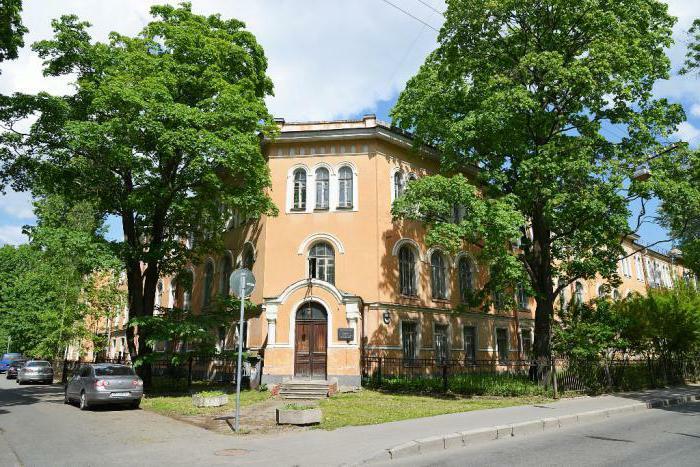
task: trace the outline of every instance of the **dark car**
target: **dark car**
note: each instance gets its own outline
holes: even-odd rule
[[[10,365],[14,361],[23,359],[23,355],[20,353],[5,353],[0,360],[0,373],[7,371]]]
[[[21,385],[32,382],[37,382],[47,384],[52,384],[53,382],[54,373],[52,368],[50,362],[43,360],[30,360],[23,365],[19,370],[17,376],[17,383]]]
[[[88,410],[91,406],[106,404],[126,404],[135,409],[139,407],[143,393],[143,382],[130,366],[115,364],[88,364],[81,367],[66,384],[64,400],[67,404],[77,400],[81,410]]]
[[[23,367],[26,362],[26,360],[14,360],[9,366],[7,370],[6,378],[9,379],[16,379],[18,375],[19,370]]]

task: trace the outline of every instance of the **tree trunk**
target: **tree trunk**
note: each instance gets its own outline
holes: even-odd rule
[[[549,362],[551,355],[551,324],[554,312],[554,292],[551,259],[551,233],[546,224],[542,210],[535,209],[532,219],[533,242],[531,250],[526,255],[526,261],[528,265],[533,288],[536,294],[534,358],[539,361]]]

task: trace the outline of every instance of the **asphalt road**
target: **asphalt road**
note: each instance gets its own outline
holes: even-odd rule
[[[630,466],[641,467],[700,466],[700,401],[691,404],[664,409],[653,409],[636,414],[607,420],[603,422],[545,432],[541,434],[488,442],[473,446],[442,451],[436,454],[425,454],[403,460],[397,460],[384,464],[394,466],[571,466]]]

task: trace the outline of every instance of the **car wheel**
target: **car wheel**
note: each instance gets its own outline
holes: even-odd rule
[[[130,408],[135,410],[138,409],[139,409],[141,401],[140,399],[135,401],[134,401],[129,404]]]
[[[88,403],[86,395],[84,391],[82,391],[80,395],[80,401],[79,408],[84,411],[89,409],[89,403]]]
[[[25,384],[24,381],[20,380],[18,380],[18,384],[20,385],[24,385]]]

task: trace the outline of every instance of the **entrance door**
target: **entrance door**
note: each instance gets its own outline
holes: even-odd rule
[[[307,302],[299,308],[296,315],[295,336],[295,377],[303,377],[311,379],[326,379],[327,354],[327,318],[325,310],[321,305],[315,302]]]

